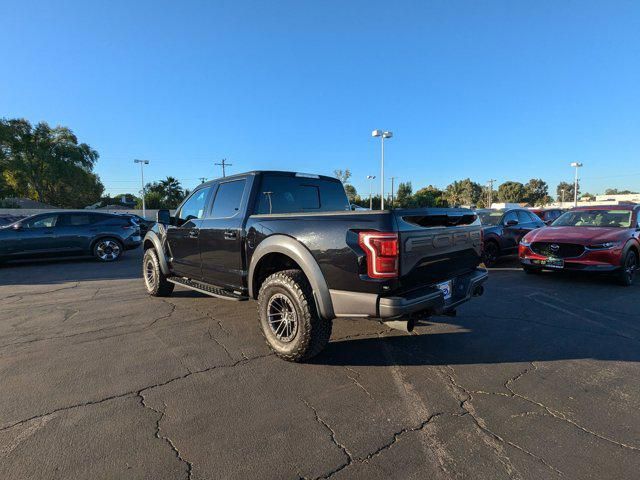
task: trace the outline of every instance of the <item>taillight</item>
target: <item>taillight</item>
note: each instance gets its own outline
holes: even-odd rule
[[[372,278],[394,278],[398,276],[399,270],[398,266],[399,254],[398,235],[395,233],[386,233],[371,231],[359,233],[359,245],[366,253],[368,275]]]

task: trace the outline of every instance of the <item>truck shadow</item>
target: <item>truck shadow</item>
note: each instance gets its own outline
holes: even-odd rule
[[[508,325],[503,322],[484,319],[477,321],[456,319],[455,324],[461,327],[461,331],[429,333],[423,330],[422,334],[411,334],[370,338],[359,338],[331,341],[327,347],[312,363],[327,365],[354,366],[381,366],[404,365],[408,366],[431,365],[460,365],[514,363],[540,361],[591,359],[609,361],[640,361],[640,334],[603,333],[586,327],[577,329],[558,326],[546,326],[524,322]]]

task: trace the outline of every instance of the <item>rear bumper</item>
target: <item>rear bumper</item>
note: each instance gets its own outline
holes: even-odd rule
[[[487,270],[478,268],[467,274],[453,278],[452,296],[445,301],[443,292],[434,286],[414,290],[403,295],[383,297],[373,294],[340,291],[330,290],[334,311],[337,317],[365,317],[385,319],[394,319],[406,317],[414,313],[441,314],[451,310],[470,299],[479,288],[488,278]]]

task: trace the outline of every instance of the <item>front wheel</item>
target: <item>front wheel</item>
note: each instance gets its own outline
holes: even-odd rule
[[[123,251],[122,244],[117,240],[113,238],[102,238],[96,242],[93,248],[93,253],[96,258],[97,259],[102,262],[109,262],[117,260],[121,255]]]
[[[638,254],[631,248],[627,253],[623,260],[622,264],[622,268],[619,274],[618,280],[621,285],[626,286],[631,286],[634,281],[636,273],[639,267],[639,261]]]
[[[167,280],[161,269],[157,253],[153,248],[150,248],[145,251],[143,259],[143,276],[147,293],[152,296],[163,297],[170,296],[174,289],[175,285]]]
[[[284,270],[273,274],[266,279],[260,289],[258,299],[258,309],[260,325],[268,345],[279,357],[288,361],[299,362],[307,360],[313,357],[323,350],[330,338],[332,327],[332,321],[321,318],[316,310],[312,289],[303,273],[299,270]]]

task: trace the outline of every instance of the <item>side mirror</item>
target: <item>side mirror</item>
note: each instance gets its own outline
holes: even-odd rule
[[[505,225],[508,226],[513,226],[518,225],[518,221],[516,220],[508,220]]]
[[[171,219],[170,212],[168,209],[161,209],[157,211],[156,219],[157,223],[159,223],[167,225],[171,223]]]

